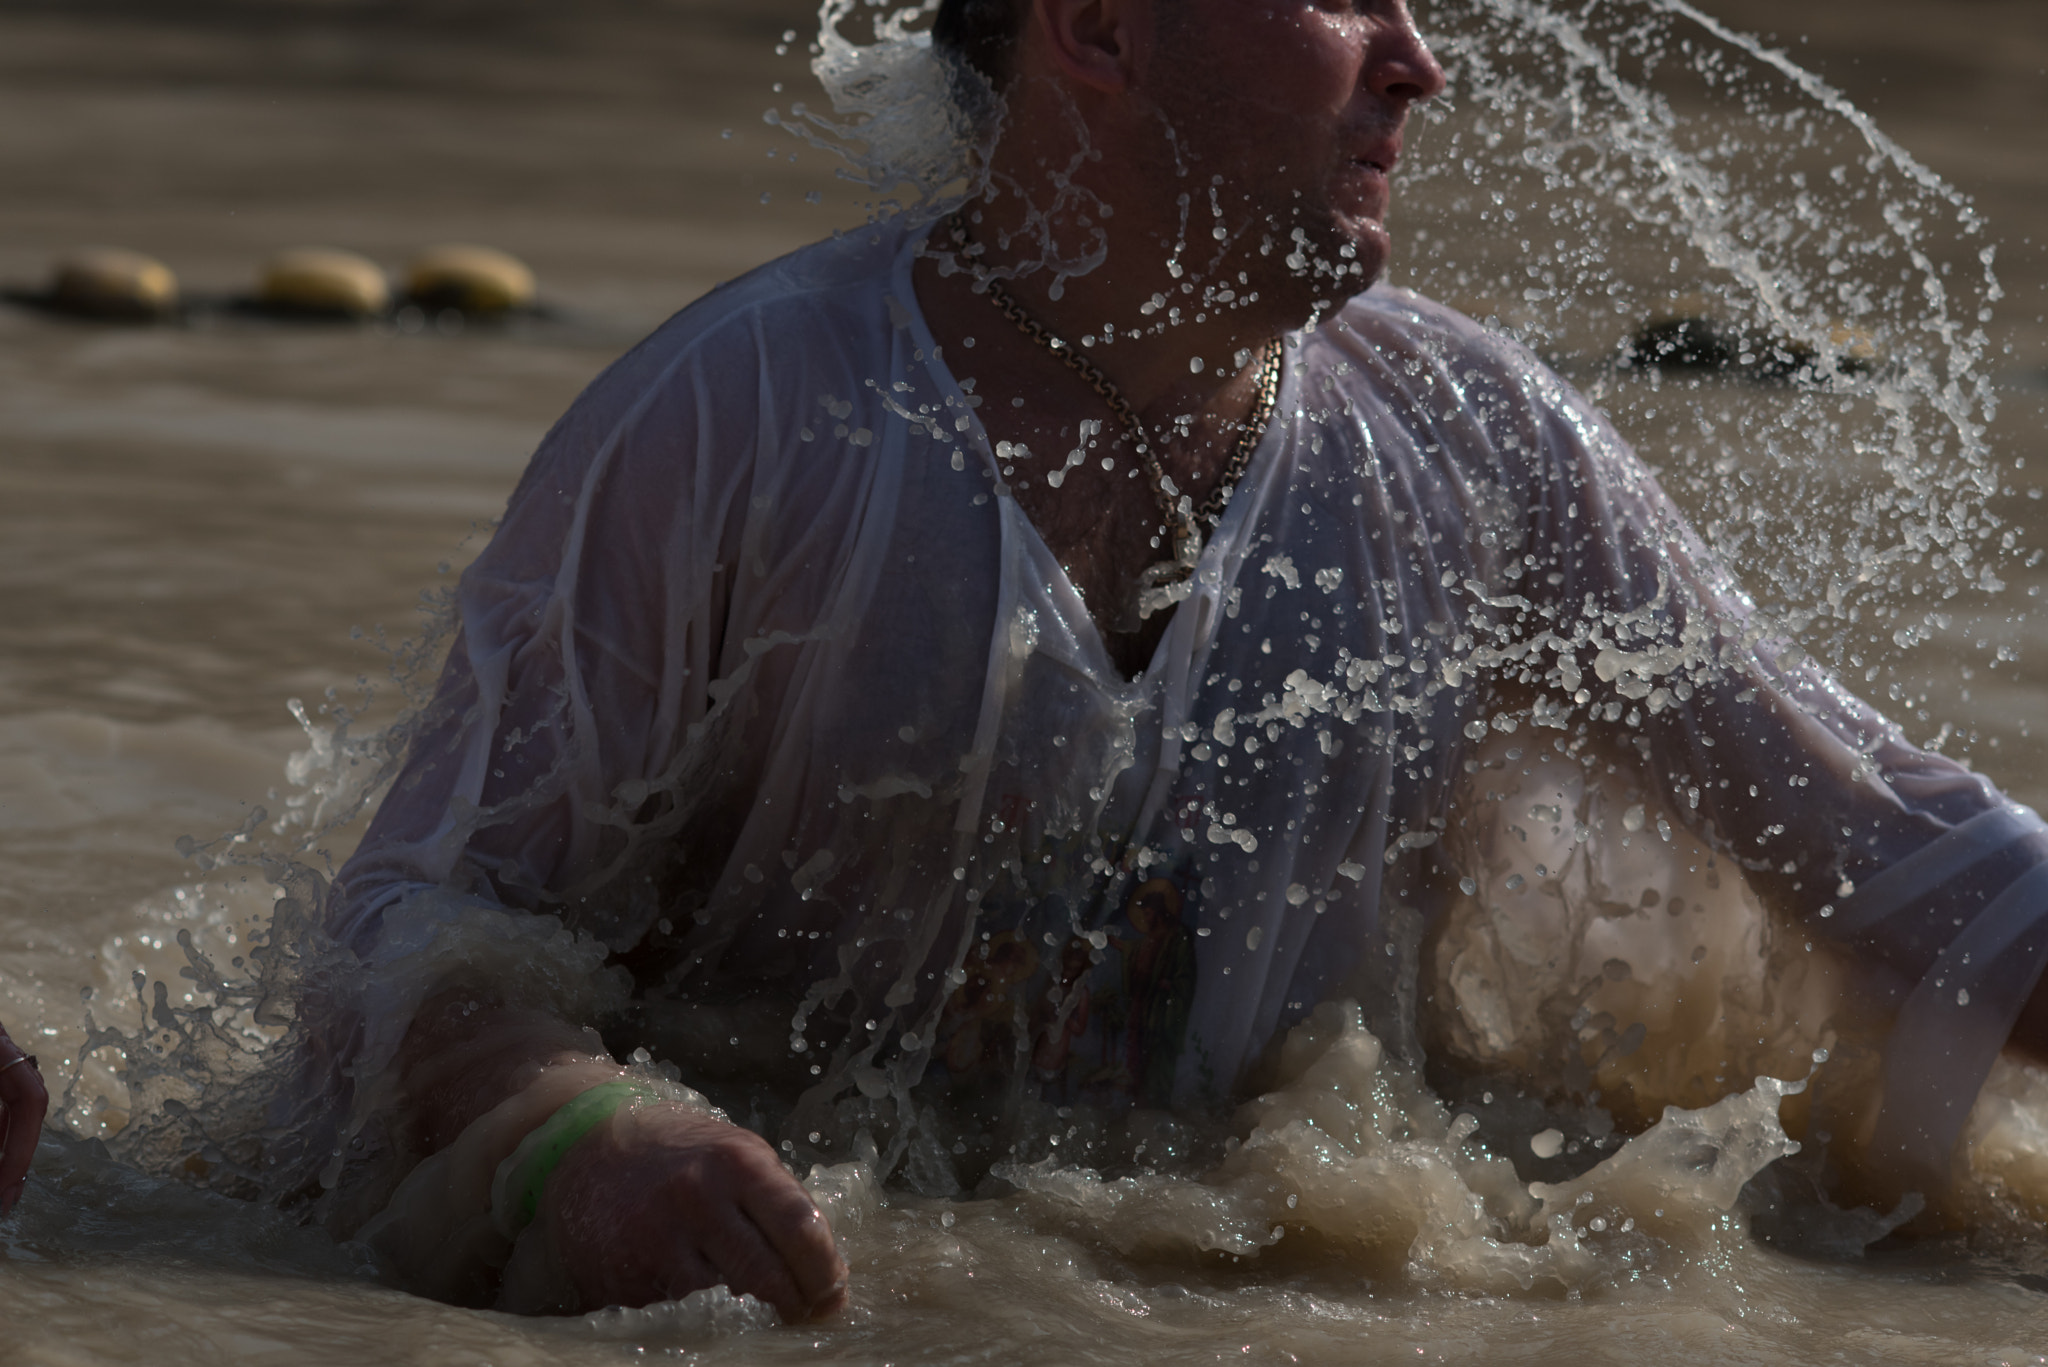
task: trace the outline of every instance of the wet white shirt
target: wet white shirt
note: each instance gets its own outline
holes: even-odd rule
[[[1881,964],[1899,999],[1882,1125],[1900,1154],[1938,1165],[2048,953],[2048,830],[1976,775],[1922,751],[1810,664],[1781,669],[1742,597],[1601,415],[1523,349],[1416,295],[1375,287],[1314,332],[1290,337],[1276,412],[1145,674],[1121,678],[1075,590],[1009,494],[973,406],[924,325],[910,279],[922,227],[897,221],[810,247],[707,295],[606,372],[550,433],[460,590],[460,630],[435,711],[330,904],[332,933],[365,962],[358,1048],[371,1071],[432,978],[490,958],[454,928],[498,916],[502,945],[525,946],[537,912],[603,944],[619,990],[646,999],[777,1002],[775,1049],[808,1089],[791,1131],[888,1123],[920,1084],[1015,1078],[1051,1094],[1191,1105],[1227,1098],[1277,1031],[1336,993],[1401,1011],[1396,907],[1431,916],[1450,880],[1436,858],[1464,751],[1511,700],[1533,744],[1570,746],[1586,724],[1616,735],[1774,905]],[[549,1001],[595,1016],[620,1005],[554,981]],[[540,974],[558,952],[517,950],[499,968]]]

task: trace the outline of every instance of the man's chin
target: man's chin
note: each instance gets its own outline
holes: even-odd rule
[[[1297,326],[1320,320],[1376,283],[1383,275],[1387,258],[1381,240],[1353,243],[1354,251],[1347,256],[1340,251],[1296,252],[1285,273],[1261,290],[1263,296],[1280,304],[1282,311],[1294,316]]]
[[[1382,275],[1391,253],[1391,236],[1382,219],[1375,216],[1341,223],[1344,242],[1351,249],[1353,262],[1361,268],[1368,282],[1376,280]]]
[[[1260,291],[1262,299],[1271,306],[1266,315],[1274,326],[1287,330],[1318,325],[1354,297],[1365,292],[1376,280],[1376,276],[1312,276],[1302,273],[1289,276]]]

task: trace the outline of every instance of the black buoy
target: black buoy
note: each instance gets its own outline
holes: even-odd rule
[[[1805,339],[1772,337],[1715,316],[1706,300],[1695,297],[1675,301],[1671,308],[1651,318],[1631,338],[1626,351],[1630,363],[1678,371],[1734,371],[1765,379],[1812,378],[1823,370],[1821,349]],[[1866,374],[1876,366],[1877,348],[1868,332],[1838,323],[1830,329],[1826,360],[1835,373],[1846,375]]]

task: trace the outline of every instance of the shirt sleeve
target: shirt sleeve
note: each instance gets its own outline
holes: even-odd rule
[[[2048,825],[1958,762],[1920,748],[1792,643],[1764,628],[1752,604],[1623,440],[1585,398],[1524,354],[1515,368],[1525,416],[1516,435],[1537,453],[1527,497],[1531,551],[1558,568],[1559,582],[1545,598],[1550,630],[1562,641],[1557,684],[1638,733],[1676,811],[1688,813],[1742,866],[1761,895],[1804,927],[1884,967],[1900,998],[1884,1058],[1884,1098],[1876,1135],[1876,1155],[1923,1181],[1946,1172],[1949,1155],[1981,1085],[2048,960]]]
[[[719,369],[687,357],[654,373],[607,374],[543,442],[494,536],[457,586],[456,632],[435,699],[417,724],[404,770],[383,802],[358,852],[340,872],[329,930],[360,955],[374,948],[396,903],[424,888],[456,889],[498,906],[529,912],[575,912],[575,922],[620,949],[638,939],[645,908],[620,899],[618,871],[675,776],[666,773],[686,736],[710,712],[727,610],[726,575],[745,499],[753,432],[720,430]],[[581,906],[602,887],[608,906]]]
[[[405,1143],[389,1126],[395,1083],[390,1066],[421,1003],[457,986],[507,1007],[543,1010],[571,1024],[598,1026],[626,1002],[631,981],[617,961],[655,922],[665,887],[635,874],[681,844],[676,831],[718,804],[721,781],[742,781],[714,734],[730,601],[726,568],[745,552],[739,534],[754,467],[756,373],[751,348],[728,340],[711,355],[645,345],[600,378],[544,440],[489,544],[458,582],[453,639],[435,698],[412,725],[405,764],[325,901],[325,931],[338,959],[307,997],[308,1072],[300,1091],[364,1153],[365,1178],[325,1172],[322,1185],[352,1189],[404,1168],[381,1157]]]

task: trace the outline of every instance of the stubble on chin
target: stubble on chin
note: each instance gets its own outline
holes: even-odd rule
[[[1261,257],[1254,279],[1260,281],[1261,292],[1292,317],[1291,326],[1306,326],[1318,322],[1378,281],[1387,266],[1389,238],[1378,221],[1348,222],[1326,204],[1312,204],[1304,198],[1286,216],[1272,216],[1263,234],[1272,249]]]

